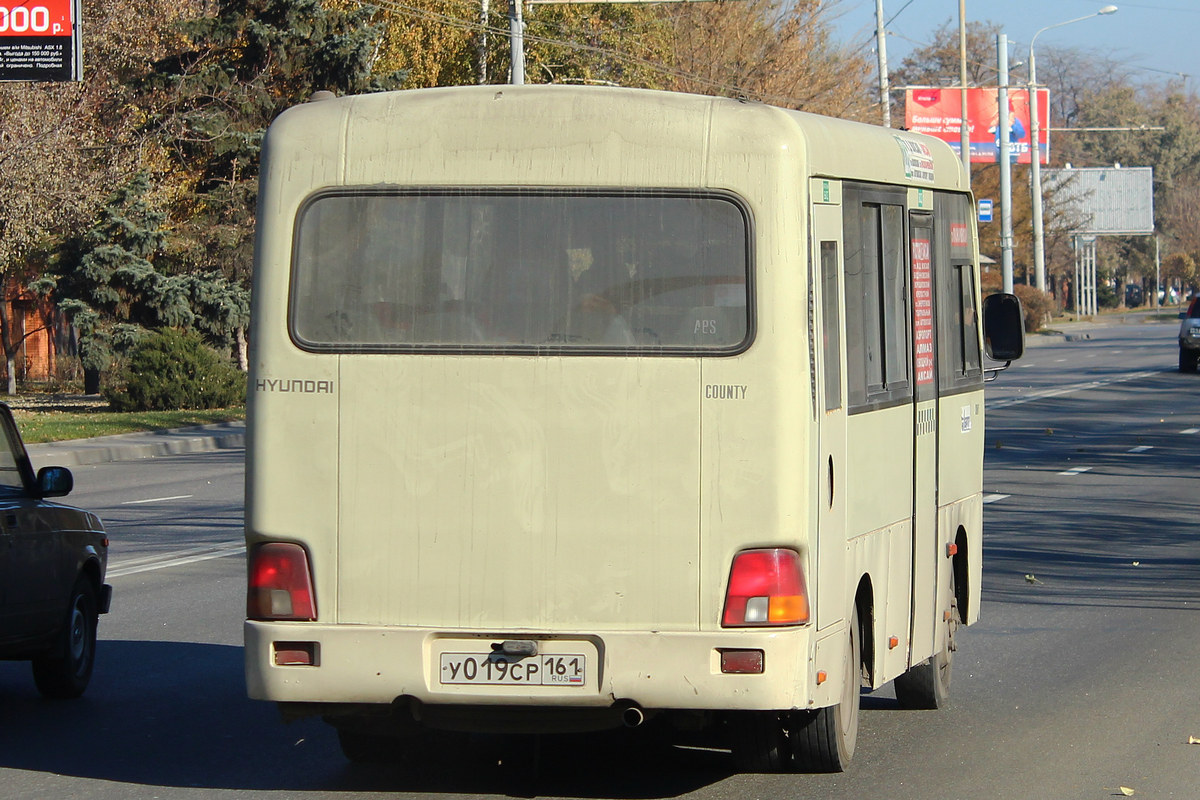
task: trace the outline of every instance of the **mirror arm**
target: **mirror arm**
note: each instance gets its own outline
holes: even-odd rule
[[[984,382],[989,383],[995,380],[998,376],[998,374],[1006,369],[1011,365],[1012,361],[1008,360],[1003,365],[996,367],[984,368]]]

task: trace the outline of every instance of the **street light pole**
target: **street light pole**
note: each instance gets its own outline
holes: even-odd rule
[[[1030,181],[1033,234],[1033,244],[1036,288],[1045,292],[1046,286],[1044,247],[1044,233],[1042,199],[1042,189],[1040,177],[1040,139],[1035,53],[1035,43],[1038,36],[1048,30],[1099,16],[1115,13],[1118,9],[1116,5],[1108,5],[1092,14],[1044,27],[1037,31],[1031,39],[1029,49],[1029,79],[1028,88],[1031,129],[1031,158]]]
[[[959,0],[959,38],[960,60],[960,155],[967,180],[967,189],[971,187],[971,164],[970,141],[968,117],[966,49],[967,44],[965,8],[965,0]]]
[[[1001,253],[1003,292],[1013,293],[1013,251],[1011,171],[1010,146],[1010,121],[1008,109],[1008,42],[1006,34],[997,34],[998,69],[999,73],[998,102],[998,117],[997,121],[999,140],[1001,211]]]
[[[524,35],[523,4],[525,0],[509,0],[510,38],[511,66],[511,73],[510,82],[514,85],[521,85],[525,84]]]
[[[876,0],[877,46],[877,53],[879,77],[879,91],[882,110],[883,127],[890,127],[891,123],[889,83],[886,49],[886,35],[882,0]]]

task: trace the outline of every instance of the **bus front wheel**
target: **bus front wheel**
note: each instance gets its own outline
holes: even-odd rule
[[[906,709],[937,709],[945,707],[949,703],[954,650],[955,650],[954,636],[961,619],[956,599],[956,587],[952,576],[950,588],[951,606],[946,623],[945,646],[941,651],[922,664],[914,666],[895,679],[894,688],[899,705]]]

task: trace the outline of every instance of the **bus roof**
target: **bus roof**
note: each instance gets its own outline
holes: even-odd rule
[[[336,159],[337,185],[481,185],[499,182],[531,185],[680,186],[738,189],[724,184],[737,174],[737,161],[753,158],[776,160],[781,171],[801,169],[799,177],[816,176],[955,190],[966,189],[959,160],[948,145],[932,137],[734,99],[658,91],[607,87],[489,85],[400,91],[314,101],[288,110],[271,126],[266,151],[296,149],[310,159]],[[316,171],[328,177],[328,164]]]

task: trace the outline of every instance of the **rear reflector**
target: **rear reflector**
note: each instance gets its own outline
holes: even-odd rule
[[[287,543],[271,543],[255,546],[249,556],[247,604],[247,618],[253,620],[297,620],[310,621],[316,619],[315,602],[307,553],[300,545]]]
[[[317,642],[273,642],[275,666],[319,666]]]
[[[749,650],[720,649],[721,672],[727,674],[762,674],[764,670],[764,651],[755,649]]]
[[[791,625],[808,622],[809,608],[799,554],[791,549],[775,548],[744,551],[736,556],[732,565],[721,625],[728,627]]]

